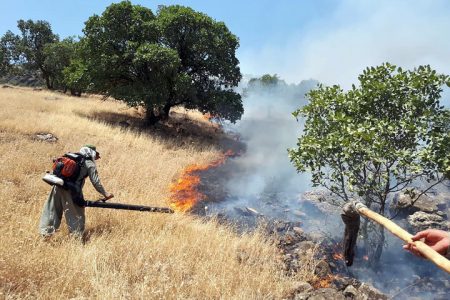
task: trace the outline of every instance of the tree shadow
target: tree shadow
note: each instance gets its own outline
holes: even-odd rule
[[[222,127],[218,124],[210,122],[204,122],[189,118],[186,114],[175,112],[171,112],[168,119],[150,127],[147,127],[142,116],[125,113],[107,112],[99,111],[88,114],[81,112],[75,112],[78,116],[99,122],[105,123],[111,126],[120,128],[123,130],[147,135],[158,139],[169,148],[176,148],[188,146],[200,151],[206,148],[214,147],[224,151],[232,150],[233,152],[238,153],[245,151],[245,144],[239,140],[239,137],[224,132]]]

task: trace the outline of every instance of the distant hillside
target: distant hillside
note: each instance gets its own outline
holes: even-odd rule
[[[36,74],[28,74],[24,75],[8,75],[1,77],[0,78],[0,83],[5,84],[28,87],[44,87],[45,85],[44,81],[42,80],[41,76],[40,76]]]

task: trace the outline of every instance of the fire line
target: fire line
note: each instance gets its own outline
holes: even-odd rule
[[[227,158],[234,155],[233,150],[229,150],[223,154],[219,159],[215,160],[208,164],[198,165],[190,165],[185,168],[177,181],[170,186],[170,193],[169,206],[174,210],[184,212],[191,210],[198,202],[206,199],[205,195],[197,190],[197,188],[201,181],[199,172],[220,166],[225,162]]]

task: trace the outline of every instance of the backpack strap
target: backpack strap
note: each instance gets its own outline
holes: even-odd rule
[[[92,161],[92,158],[91,157],[87,157],[82,154],[78,152],[77,152],[73,154],[77,154],[79,157],[79,161],[77,161],[80,167],[80,171],[82,166],[83,167],[85,165],[85,161],[88,160]],[[83,178],[85,179],[89,176],[88,174]]]
[[[83,155],[83,154],[79,152],[74,152],[76,153],[72,153],[78,155],[83,161],[84,162],[86,160],[91,160],[92,162],[92,158],[91,157],[87,157]]]

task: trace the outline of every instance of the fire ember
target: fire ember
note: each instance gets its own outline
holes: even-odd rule
[[[337,277],[337,275],[330,274],[323,277],[318,277],[313,283],[312,281],[312,285],[315,289],[324,288],[329,288],[333,282]]]
[[[341,253],[334,253],[333,256],[334,259],[337,260],[344,260],[344,255]]]

